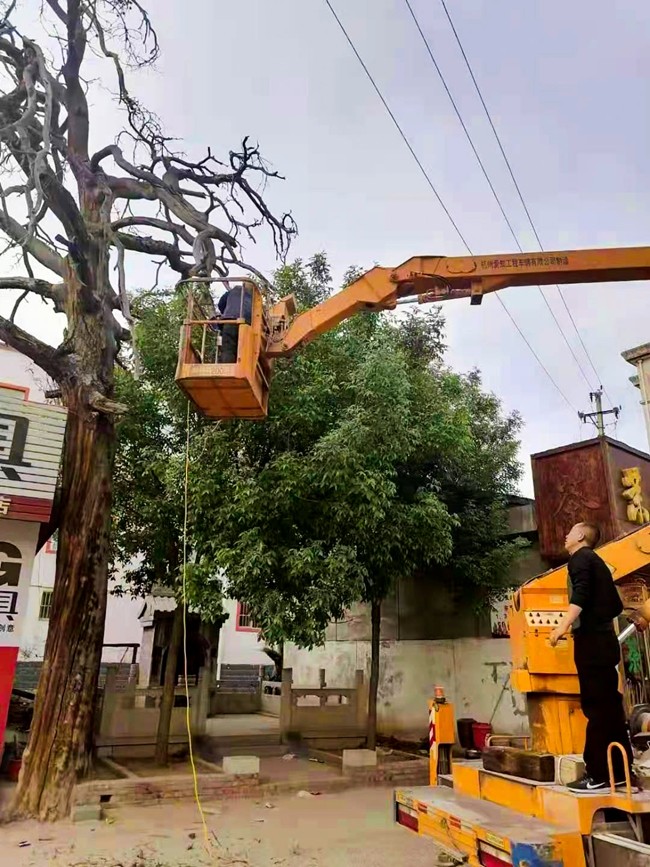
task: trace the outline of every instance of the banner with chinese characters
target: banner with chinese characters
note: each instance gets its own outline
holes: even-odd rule
[[[30,583],[40,526],[37,522],[31,522],[0,520],[0,647],[19,647],[21,626],[28,605]]]
[[[50,517],[58,477],[66,423],[67,411],[61,407],[28,401],[28,390],[23,388],[0,385],[0,517],[23,521],[47,522]]]

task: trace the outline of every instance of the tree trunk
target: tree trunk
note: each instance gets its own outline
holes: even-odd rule
[[[63,458],[59,539],[50,622],[28,746],[24,754],[20,779],[10,810],[15,816],[33,816],[45,821],[63,818],[70,812],[75,782],[88,772],[91,763],[97,687],[105,621],[110,550],[111,499],[115,441],[114,413],[119,409],[112,401],[117,344],[113,316],[114,296],[109,277],[109,244],[103,228],[107,201],[105,191],[97,184],[80,191],[84,219],[91,231],[66,260],[65,303],[67,326],[63,345],[70,361],[64,378],[59,383],[68,413]]]
[[[175,699],[176,677],[177,665],[183,641],[183,606],[178,600],[174,614],[170,642],[166,663],[156,742],[155,759],[156,765],[163,766],[168,764],[170,726]]]
[[[377,703],[379,680],[380,631],[381,611],[381,601],[373,600],[371,604],[371,659],[368,704],[367,735],[367,748],[372,750],[376,749],[377,719]]]
[[[12,806],[13,814],[36,816],[43,820],[52,820],[68,815],[76,778],[88,771],[91,755],[96,691],[100,664],[107,596],[112,469],[115,426],[107,416],[87,411],[79,393],[68,392],[68,419],[64,449],[62,488],[64,503],[60,524],[56,571],[51,616],[29,742],[23,758],[22,772]]]

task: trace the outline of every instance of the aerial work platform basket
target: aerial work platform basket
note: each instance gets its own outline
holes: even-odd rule
[[[263,419],[267,413],[270,372],[270,364],[261,349],[269,337],[262,294],[258,286],[249,280],[234,281],[230,277],[228,282],[240,282],[252,295],[250,323],[245,319],[243,307],[244,292],[240,293],[242,300],[239,318],[229,319],[209,316],[199,299],[199,293],[188,287],[187,316],[181,327],[179,355],[175,379],[181,389],[203,415],[213,419],[245,418],[250,419]],[[237,340],[236,361],[223,364],[224,351],[223,338],[226,328],[236,329]]]

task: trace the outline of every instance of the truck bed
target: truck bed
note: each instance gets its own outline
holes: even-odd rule
[[[432,787],[425,786],[396,790],[395,795],[395,815],[397,823],[421,835],[429,836],[443,849],[452,855],[466,854],[469,865],[480,865],[479,854],[506,857],[512,864],[527,863],[537,866],[572,867],[585,862],[580,860],[582,847],[579,834],[568,832],[554,824],[524,815],[491,802],[457,793],[445,785]],[[576,852],[576,858],[569,860],[567,856],[569,849]],[[494,860],[482,863],[502,863]]]

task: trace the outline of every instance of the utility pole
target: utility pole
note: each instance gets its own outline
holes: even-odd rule
[[[585,423],[591,421],[596,427],[599,437],[605,437],[605,427],[604,418],[606,415],[613,414],[617,420],[622,407],[616,407],[607,410],[603,410],[602,405],[602,397],[603,393],[602,386],[594,392],[590,392],[590,401],[595,407],[595,411],[586,413],[580,412],[578,414],[579,418]]]

